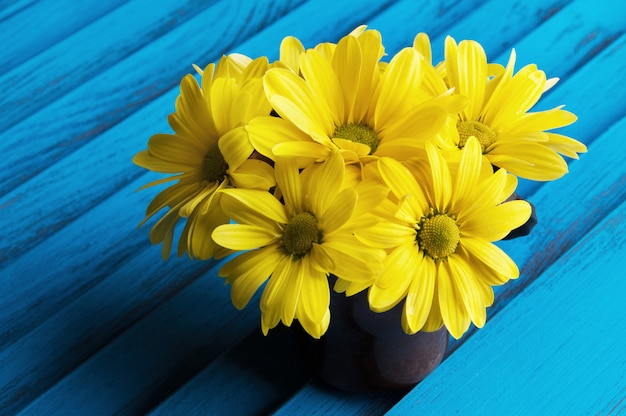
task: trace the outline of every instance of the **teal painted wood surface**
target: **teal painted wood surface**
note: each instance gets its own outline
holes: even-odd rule
[[[0,414],[189,414],[436,414],[619,414],[626,411],[625,345],[626,297],[623,275],[626,157],[621,141],[626,124],[626,15],[619,0],[444,1],[430,2],[369,0],[358,4],[344,0],[241,1],[23,1],[0,1],[0,119],[5,127],[0,133]],[[518,66],[531,62],[562,81],[539,102],[542,109],[564,104],[581,119],[563,131],[589,144],[589,152],[570,164],[570,173],[559,181],[543,184],[522,181],[520,191],[536,205],[540,222],[530,236],[501,244],[520,266],[521,278],[497,289],[486,327],[451,343],[444,363],[412,391],[365,395],[335,391],[319,381],[302,361],[290,330],[279,329],[264,338],[259,331],[259,312],[252,305],[240,312],[231,307],[228,287],[216,275],[220,263],[171,258],[162,263],[159,247],[150,246],[146,228],[135,228],[155,190],[135,192],[140,186],[159,176],[143,172],[129,161],[153,133],[168,131],[166,116],[173,110],[180,77],[230,51],[277,59],[279,41],[286,35],[296,35],[308,46],[337,39],[362,22],[381,31],[389,55],[410,44],[416,32],[425,31],[432,37],[434,61],[441,60],[445,35],[481,41],[491,61],[506,62],[511,48],[517,49]]]

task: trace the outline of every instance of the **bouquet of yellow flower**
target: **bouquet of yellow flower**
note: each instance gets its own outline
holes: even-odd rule
[[[311,336],[319,339],[330,325],[330,274],[338,277],[332,289],[350,296],[366,290],[370,309],[381,313],[403,303],[401,326],[407,334],[445,328],[459,339],[472,323],[479,328],[485,324],[487,308],[494,300],[493,288],[519,276],[518,267],[495,243],[529,220],[532,206],[524,200],[512,200],[518,177],[542,181],[558,179],[569,170],[562,156],[574,158],[587,148],[574,139],[548,131],[574,122],[577,116],[559,107],[545,111],[529,112],[544,92],[557,83],[531,64],[514,73],[515,51],[505,66],[488,62],[482,47],[474,41],[445,40],[445,61],[433,66],[429,37],[420,32],[412,44],[386,60],[380,32],[359,27],[335,44],[323,42],[308,50],[294,37],[286,37],[280,45],[280,59],[270,64],[266,56],[254,59],[238,54],[227,55],[203,69],[195,67],[202,81],[189,74],[182,79],[175,112],[168,117],[172,134],[155,134],[133,160],[140,167],[170,175],[146,186],[171,183],[148,204],[146,220],[162,212],[149,234],[153,244],[162,243],[164,259],[170,254],[177,224],[183,218],[184,226],[178,236],[177,253],[202,260],[233,255],[218,272],[231,286],[232,302],[242,309],[261,287],[261,328],[265,334],[280,322],[289,327],[296,319]]]

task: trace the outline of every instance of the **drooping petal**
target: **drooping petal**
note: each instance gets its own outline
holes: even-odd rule
[[[519,275],[519,270],[517,266],[507,254],[494,244],[479,239],[469,238],[463,238],[460,243],[469,253],[477,259],[497,272],[511,279],[517,278]]]
[[[245,252],[226,263],[218,272],[219,276],[226,277],[228,282],[232,285],[231,294],[231,298],[234,306],[238,309],[244,308],[262,284],[268,279],[275,269],[277,265],[285,255],[280,250],[277,245],[272,245],[258,250]]]
[[[409,333],[414,333],[421,330],[431,312],[435,290],[436,275],[433,267],[432,271],[430,266],[434,266],[434,262],[425,260],[422,252],[420,252],[421,258],[417,260],[412,281],[408,291],[406,302],[404,308],[404,312],[407,328],[410,329]]]
[[[439,262],[437,265],[437,282],[440,311],[444,323],[451,335],[458,340],[468,328],[470,323],[470,318],[467,312],[461,296],[454,282],[447,262]]]
[[[308,319],[314,322],[321,323],[324,319],[330,304],[330,293],[329,284],[326,273],[318,271],[310,267],[309,260],[306,256],[302,261],[305,269],[306,267],[306,275],[302,282],[301,291],[301,297],[300,301],[303,307],[302,309]]]
[[[454,282],[463,301],[463,303],[472,321],[478,328],[482,328],[486,321],[486,310],[480,285],[476,282],[470,265],[460,256],[450,256],[448,259],[448,264],[450,271],[450,275]]]

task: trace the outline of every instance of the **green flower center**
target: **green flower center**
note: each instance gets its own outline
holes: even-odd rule
[[[455,252],[460,240],[460,231],[456,222],[456,218],[447,214],[435,214],[431,209],[431,213],[421,219],[417,227],[417,233],[416,240],[423,251],[435,260],[443,259]]]
[[[321,243],[322,238],[322,234],[318,227],[318,222],[314,215],[307,212],[303,212],[292,217],[286,225],[283,231],[283,247],[286,252],[296,258],[300,258],[307,254],[311,249],[314,243]]]
[[[458,146],[459,148],[463,148],[471,136],[475,136],[481,145],[483,153],[495,142],[496,134],[490,127],[478,121],[469,120],[465,121],[461,121],[457,122],[457,129],[460,138]]]
[[[201,174],[203,179],[210,182],[221,181],[226,175],[229,167],[220,151],[218,146],[216,145],[207,152],[203,161]]]
[[[358,124],[345,124],[336,128],[333,137],[335,138],[339,138],[367,145],[370,149],[370,155],[375,152],[380,141],[373,129],[366,125]]]

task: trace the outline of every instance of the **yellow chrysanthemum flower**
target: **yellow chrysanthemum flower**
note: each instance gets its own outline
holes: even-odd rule
[[[549,131],[573,123],[577,118],[573,113],[563,110],[561,106],[545,111],[529,112],[545,92],[556,84],[557,78],[546,79],[546,75],[533,64],[524,67],[513,75],[516,54],[513,49],[506,69],[499,65],[488,64],[484,50],[478,42],[465,40],[457,45],[453,38],[447,37],[445,43],[445,61],[438,68],[449,88],[454,88],[455,93],[468,97],[470,102],[458,115],[456,129],[452,130],[451,140],[460,148],[464,147],[468,139],[473,136],[479,140],[483,153],[493,165],[504,169],[516,175],[527,179],[544,181],[557,179],[567,173],[568,167],[561,154],[573,158],[578,158],[578,153],[586,152],[586,146],[572,138]],[[429,55],[429,44],[424,34],[419,34],[414,41],[414,47],[424,55]]]
[[[175,134],[156,134],[149,139],[148,149],[138,153],[133,160],[137,165],[150,170],[173,175],[145,186],[150,186],[174,181],[178,182],[159,193],[148,207],[144,222],[164,208],[170,208],[151,229],[150,238],[153,244],[163,242],[163,258],[169,257],[175,226],[181,217],[188,217],[178,244],[178,256],[188,251],[190,256],[205,259],[223,256],[228,252],[215,244],[210,237],[212,231],[217,225],[228,222],[228,217],[223,214],[216,197],[217,191],[229,186],[268,189],[274,184],[272,168],[266,163],[250,157],[254,151],[243,125],[255,116],[270,114],[271,108],[264,95],[262,87],[262,76],[268,68],[267,58],[252,60],[242,55],[234,54],[222,58],[217,65],[211,64],[203,71],[198,70],[202,76],[202,87],[190,73],[181,80],[180,94],[176,102],[176,111],[167,118]]]
[[[421,161],[409,161],[406,166],[390,158],[381,158],[378,162],[379,172],[398,204],[394,218],[367,229],[356,231],[357,238],[371,245],[389,249],[389,256],[385,259],[383,272],[377,277],[368,294],[371,308],[375,311],[382,312],[390,309],[405,299],[402,322],[405,332],[414,333],[420,330],[433,331],[445,325],[454,337],[459,338],[472,323],[481,328],[486,321],[486,307],[491,305],[494,299],[491,285],[499,285],[519,275],[518,267],[502,250],[492,243],[501,239],[528,219],[531,213],[530,205],[524,201],[504,202],[517,186],[517,178],[501,169],[494,174],[490,165],[484,161],[479,141],[472,136],[463,148],[459,165],[449,166],[439,150],[429,142],[426,148],[428,163]]]
[[[385,69],[381,70],[381,58],[384,52],[380,32],[373,30],[357,30],[339,41],[337,45],[329,45],[325,48],[317,48],[298,53],[299,47],[284,48],[290,51],[289,68],[272,68],[264,76],[265,92],[273,108],[280,117],[259,117],[250,122],[248,128],[251,140],[258,151],[269,158],[282,157],[299,158],[301,166],[317,161],[322,161],[335,151],[340,151],[347,163],[360,161],[366,163],[383,155],[403,160],[424,147],[424,143],[434,137],[446,120],[448,112],[457,113],[465,102],[462,97],[450,95],[434,98],[421,88],[423,60],[414,48],[406,48],[393,57]]]
[[[225,264],[219,272],[232,286],[231,294],[233,303],[237,308],[243,308],[262,284],[268,281],[260,301],[262,331],[266,334],[281,321],[289,327],[296,318],[310,335],[318,338],[326,332],[330,318],[329,306],[330,296],[327,275],[331,273],[349,281],[369,281],[380,271],[384,250],[365,246],[354,237],[354,229],[362,227],[358,217],[370,210],[379,199],[372,194],[358,194],[354,188],[343,187],[345,167],[341,156],[335,152],[325,163],[310,166],[300,174],[294,159],[278,159],[275,168],[276,180],[284,200],[284,204],[268,192],[254,190],[234,189],[225,190],[221,199],[222,209],[238,223],[218,226],[213,232],[213,239],[219,244],[231,250],[249,250]]]

